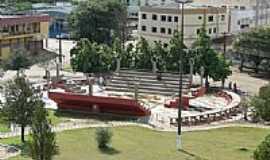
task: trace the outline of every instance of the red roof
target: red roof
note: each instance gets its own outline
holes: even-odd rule
[[[0,15],[0,24],[1,26],[6,25],[12,25],[21,24],[37,22],[49,22],[51,19],[52,18],[48,15]]]

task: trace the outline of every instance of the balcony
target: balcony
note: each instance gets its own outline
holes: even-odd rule
[[[36,32],[30,31],[28,32],[1,32],[0,35],[0,39],[6,39],[19,38],[30,37],[38,35],[40,35],[40,32]]]

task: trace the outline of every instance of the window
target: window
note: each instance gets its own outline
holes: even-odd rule
[[[240,6],[240,10],[245,10],[247,8],[244,6]]]
[[[172,33],[172,31],[169,27],[168,29],[168,34],[171,35]]]
[[[179,31],[175,30],[174,29],[174,33],[177,33]]]
[[[165,15],[161,15],[161,21],[166,21],[166,16]]]
[[[152,27],[152,32],[155,33],[157,32],[157,28],[156,27]]]
[[[161,33],[165,34],[166,32],[165,28],[160,28],[160,33]]]
[[[169,46],[167,45],[169,44],[165,43],[163,44],[164,48],[167,48]]]
[[[209,34],[212,34],[212,28],[209,28]]]
[[[157,15],[155,14],[152,15],[152,20],[157,20]]]
[[[168,22],[172,22],[172,17],[170,16],[168,16]]]
[[[202,18],[202,16],[199,16],[198,19],[201,20]]]
[[[213,16],[209,16],[208,18],[208,22],[213,22],[214,21],[214,17]]]
[[[146,31],[146,26],[142,26],[141,29],[142,31]]]
[[[147,19],[147,15],[146,14],[142,14],[142,19]]]
[[[176,15],[174,18],[174,22],[178,22],[178,17]]]
[[[240,19],[239,21],[238,19],[237,24],[240,25],[241,23]]]
[[[196,32],[198,34],[200,34],[201,29],[197,29]]]
[[[217,33],[217,28],[213,28],[213,33]]]
[[[221,15],[221,21],[224,21],[225,19],[225,15]]]

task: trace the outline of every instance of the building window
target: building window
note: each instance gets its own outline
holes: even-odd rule
[[[168,29],[168,34],[171,35],[172,33],[172,31],[169,27]]]
[[[146,26],[142,26],[141,29],[142,31],[146,31]]]
[[[163,44],[164,48],[167,48],[169,46],[167,45],[169,44],[165,43]]]
[[[212,28],[209,28],[209,34],[212,34]]]
[[[240,25],[241,23],[240,19],[239,21],[238,19],[237,24]]]
[[[247,8],[244,6],[240,6],[240,10],[245,10]]]
[[[172,17],[170,16],[168,16],[168,22],[172,22]]]
[[[165,15],[161,15],[161,21],[166,21],[166,16]]]
[[[176,30],[174,30],[174,34],[177,33],[179,32]]]
[[[200,34],[201,29],[197,29],[196,31],[197,35]]]
[[[214,21],[214,17],[213,16],[209,16],[208,18],[208,22],[213,22]]]
[[[217,33],[217,28],[213,28],[213,33]]]
[[[199,16],[198,19],[201,20],[202,18],[202,16]]]
[[[152,27],[152,32],[155,33],[157,32],[157,28],[156,27]]]
[[[224,21],[225,19],[225,15],[221,15],[221,21]]]
[[[146,14],[142,14],[142,19],[147,19],[147,15]]]
[[[178,17],[176,15],[174,18],[174,22],[178,22]]]
[[[161,33],[165,34],[166,32],[165,28],[160,28],[160,33]]]
[[[157,15],[155,14],[152,15],[152,20],[157,20]]]

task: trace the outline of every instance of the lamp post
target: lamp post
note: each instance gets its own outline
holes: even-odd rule
[[[179,72],[180,76],[179,81],[179,93],[178,110],[178,126],[176,142],[176,146],[177,150],[181,150],[182,148],[181,134],[182,118],[181,119],[182,111],[182,97],[183,77],[182,57],[182,54],[180,51],[179,56]],[[178,5],[178,12],[180,9],[179,5],[181,4],[181,40],[183,44],[184,42],[184,4],[190,3],[194,2],[191,0],[175,0],[175,1]],[[179,26],[177,23],[177,28],[178,32],[179,30],[178,26]]]

